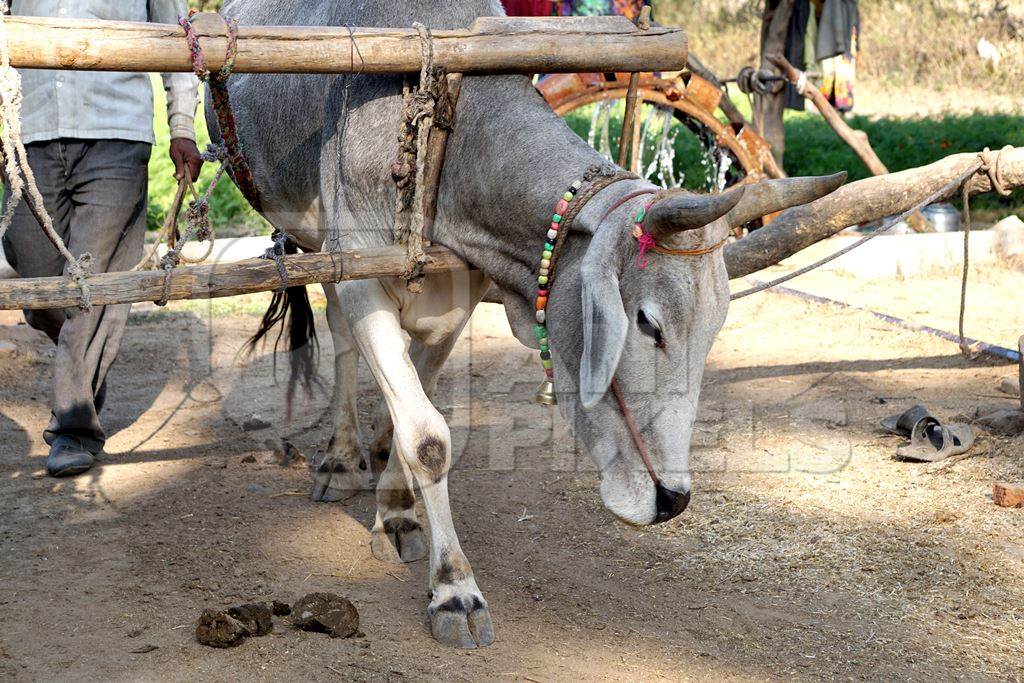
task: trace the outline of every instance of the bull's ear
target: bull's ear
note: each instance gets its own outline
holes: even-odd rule
[[[589,409],[598,404],[608,389],[618,367],[628,331],[628,320],[619,288],[619,271],[623,251],[617,230],[602,230],[592,240],[581,269],[583,326],[584,342],[580,368],[580,398],[584,408]]]

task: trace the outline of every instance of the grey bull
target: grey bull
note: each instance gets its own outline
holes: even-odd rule
[[[371,546],[378,557],[408,562],[429,553],[430,598],[428,613],[434,638],[453,647],[488,646],[495,633],[486,603],[456,535],[449,506],[447,478],[452,456],[449,426],[430,400],[440,371],[461,330],[492,281],[500,287],[511,326],[520,341],[532,347],[538,262],[555,202],[589,167],[606,163],[553,113],[525,76],[466,77],[442,181],[434,241],[452,249],[480,270],[426,278],[422,294],[412,295],[400,279],[346,282],[326,287],[329,321],[336,340],[336,433],[329,459],[321,464],[320,481],[342,489],[368,485],[354,411],[355,366],[361,355],[382,391],[393,430],[393,445],[377,486],[378,513]],[[695,258],[652,255],[646,269],[635,268],[637,245],[627,226],[648,197],[619,201],[650,184],[639,180],[614,183],[587,203],[566,242],[547,314],[560,410],[577,442],[599,467],[604,505],[620,519],[643,526],[680,514],[690,498],[689,445],[707,353],[727,314],[729,295],[726,265],[721,249]],[[242,139],[269,221],[310,249],[365,248],[391,244],[395,189],[390,175],[401,112],[402,77],[241,75],[232,79],[232,95]],[[433,29],[463,28],[479,16],[502,14],[498,0],[360,0],[227,0],[222,12],[244,24],[343,25],[369,27],[407,27],[418,21]],[[828,194],[843,178],[783,180],[715,195],[675,194],[654,206],[647,223],[663,244],[680,249],[708,247],[724,240],[733,225]],[[660,484],[647,474],[608,386],[615,378],[635,418]],[[428,545],[414,509],[414,482],[422,495],[429,531]]]

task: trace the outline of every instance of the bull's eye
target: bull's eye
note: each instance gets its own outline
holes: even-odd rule
[[[656,348],[665,348],[665,345],[660,328],[653,322],[649,319],[642,309],[637,313],[637,325],[640,331],[647,336],[654,339]]]

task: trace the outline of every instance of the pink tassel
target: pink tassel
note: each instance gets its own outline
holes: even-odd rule
[[[654,237],[649,233],[645,231],[637,238],[639,251],[637,262],[637,266],[641,269],[645,269],[647,265],[647,260],[646,255],[648,251],[654,247],[656,243]]]

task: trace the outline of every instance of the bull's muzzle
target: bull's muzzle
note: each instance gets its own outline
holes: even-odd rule
[[[656,515],[653,523],[657,524],[665,522],[672,519],[682,513],[689,504],[691,495],[689,490],[681,492],[670,489],[659,483],[656,488]]]

